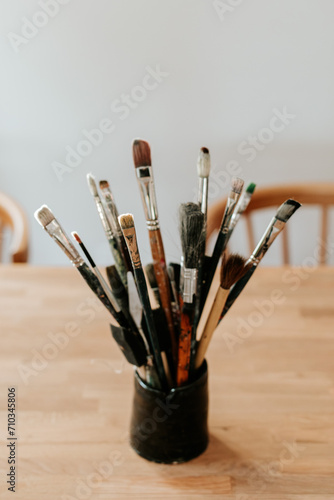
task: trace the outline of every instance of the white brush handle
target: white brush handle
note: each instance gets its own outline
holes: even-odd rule
[[[206,322],[202,335],[200,340],[198,346],[195,359],[195,367],[196,369],[200,367],[203,361],[208,347],[216,327],[218,323],[223,309],[229,293],[229,291],[219,287],[217,292],[211,309]]]

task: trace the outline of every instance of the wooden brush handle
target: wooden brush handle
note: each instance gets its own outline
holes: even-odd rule
[[[195,369],[199,368],[203,361],[208,347],[215,329],[219,321],[220,316],[223,309],[229,293],[229,291],[219,287],[217,292],[211,309],[209,314],[198,346],[196,355],[195,360]]]
[[[177,386],[180,386],[184,384],[188,381],[190,364],[191,347],[192,333],[194,317],[194,310],[193,306],[189,304],[185,304],[182,308],[181,317],[181,323],[179,340],[178,353],[177,381]]]
[[[169,279],[166,266],[165,256],[163,244],[160,229],[153,230],[149,230],[149,236],[154,269],[155,274],[159,290],[161,303],[163,310],[164,310],[171,339],[172,351],[174,360],[177,361],[177,340],[174,325],[171,301],[171,296]]]

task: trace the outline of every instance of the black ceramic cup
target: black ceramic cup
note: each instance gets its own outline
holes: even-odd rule
[[[197,378],[191,383],[182,387],[174,388],[167,393],[151,388],[135,372],[135,388],[132,411],[132,416],[130,432],[130,443],[132,447],[140,456],[155,462],[168,464],[185,462],[200,455],[206,448],[209,440],[207,423],[208,411],[208,373],[206,360],[198,372]]]

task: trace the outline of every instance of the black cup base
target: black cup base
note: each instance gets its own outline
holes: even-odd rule
[[[174,388],[168,393],[153,389],[140,379],[139,375],[135,373],[135,387],[130,434],[130,444],[137,454],[146,459],[158,463],[170,464],[186,462],[198,456],[206,450],[209,441],[207,421],[208,413],[208,376],[206,360],[204,361],[195,381],[182,387]]]

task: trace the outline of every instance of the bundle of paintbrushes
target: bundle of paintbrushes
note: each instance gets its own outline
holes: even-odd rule
[[[73,238],[80,246],[89,266],[76,249],[60,224],[47,206],[43,206],[34,214],[37,220],[66,254],[88,285],[110,313],[113,319],[111,327],[112,335],[129,363],[135,366],[140,376],[149,386],[166,392],[172,387],[185,385],[196,379],[196,375],[204,360],[206,352],[215,329],[243,289],[268,249],[300,204],[293,200],[287,200],[280,206],[248,260],[236,254],[227,255],[227,244],[240,217],[250,203],[255,187],[253,183],[243,192],[243,181],[238,178],[233,178],[221,224],[211,257],[206,255],[206,234],[210,157],[208,149],[201,148],[197,165],[199,186],[198,191],[198,203],[182,203],[179,209],[179,225],[182,253],[180,264],[167,264],[159,221],[149,143],[136,139],[133,144],[133,158],[147,225],[153,262],[143,267],[138,249],[134,218],[131,214],[119,215],[108,181],[103,180],[99,182],[100,191],[92,175],[88,174],[87,179],[114,261],[106,270],[108,284],[76,231],[72,233]],[[206,308],[206,317],[201,318],[211,288],[212,306]],[[221,260],[219,284],[213,278]],[[203,325],[200,337],[197,331],[200,320]]]

